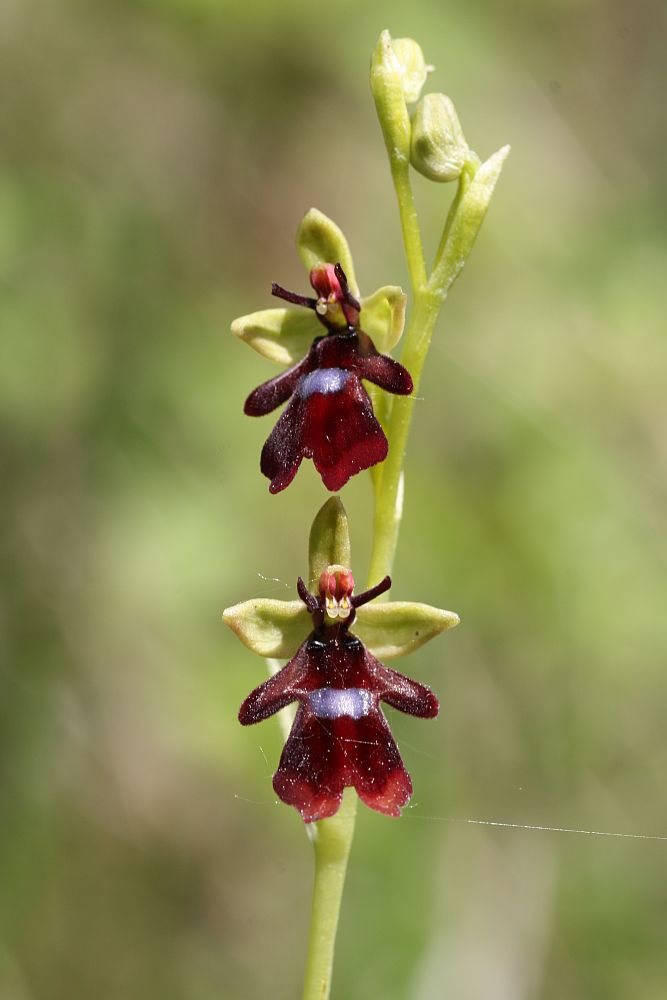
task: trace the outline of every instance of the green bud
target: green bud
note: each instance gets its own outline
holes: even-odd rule
[[[359,609],[352,629],[362,642],[380,659],[394,658],[410,653],[443,631],[459,624],[460,619],[455,613],[419,603],[411,602],[387,602],[365,605]]]
[[[319,265],[340,263],[345,273],[352,294],[358,297],[359,293],[356,281],[351,253],[346,238],[338,226],[322,212],[312,207],[305,215],[298,228],[296,240],[299,254],[309,274],[313,268]]]
[[[223,613],[223,620],[249,649],[264,657],[289,659],[294,655],[311,628],[310,617],[301,600],[287,601],[268,599],[253,599],[225,609]]]
[[[442,182],[452,181],[458,178],[465,164],[472,158],[476,159],[469,149],[462,131],[453,102],[445,94],[431,93],[424,96],[417,106],[413,121],[411,147],[411,163],[416,170],[433,181]]]
[[[390,34],[385,30],[381,34],[373,54],[371,62],[370,84],[385,142],[391,158],[409,160],[411,126],[406,104],[404,85],[404,70],[393,47]]]
[[[237,318],[231,323],[231,332],[263,356],[284,366],[293,365],[304,357],[318,331],[312,313],[301,310],[281,308],[260,311]]]
[[[411,104],[418,100],[430,68],[426,65],[422,50],[418,43],[410,38],[393,39],[391,44],[401,69],[403,86],[403,92],[406,103]]]
[[[336,565],[350,567],[351,562],[348,520],[345,509],[339,497],[331,497],[323,506],[315,517],[311,528],[309,540],[309,579],[311,583],[318,581],[321,575],[329,566]]]

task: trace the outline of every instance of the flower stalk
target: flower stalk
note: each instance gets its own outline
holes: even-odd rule
[[[332,978],[336,935],[347,868],[354,832],[357,809],[357,796],[353,789],[349,788],[344,791],[342,803],[335,816],[307,827],[313,844],[315,863],[311,916],[304,981],[303,1000],[325,1000],[329,997]]]

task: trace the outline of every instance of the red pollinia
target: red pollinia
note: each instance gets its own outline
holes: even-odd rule
[[[295,700],[300,704],[273,781],[274,790],[283,801],[297,809],[306,823],[332,816],[338,810],[344,787],[353,786],[362,800],[373,809],[396,817],[412,795],[412,784],[379,703],[384,702],[401,711],[424,719],[437,716],[440,704],[431,689],[381,664],[350,631],[357,609],[390,588],[392,582],[388,576],[375,587],[353,597],[354,580],[350,571],[342,566],[329,566],[320,576],[318,596],[311,594],[300,577],[296,588],[311,618],[314,628],[285,667],[254,690],[240,707],[239,720],[244,726],[260,722]]]
[[[290,292],[275,284],[271,287],[274,295],[291,303],[314,310],[328,333],[315,339],[306,357],[299,363],[255,389],[246,400],[244,412],[252,416],[265,415],[289,399],[288,404],[262,449],[260,469],[270,480],[270,493],[281,492],[292,481],[304,457],[312,458],[326,488],[332,491],[341,489],[351,476],[384,460],[388,450],[387,439],[373,411],[372,403],[362,383],[364,379],[393,394],[409,395],[413,388],[412,377],[401,364],[377,351],[371,339],[360,327],[361,304],[351,293],[342,265],[328,263],[312,268],[309,279],[318,297],[309,297]]]

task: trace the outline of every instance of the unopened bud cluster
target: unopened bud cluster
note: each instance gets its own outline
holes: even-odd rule
[[[479,164],[479,159],[469,148],[462,131],[455,108],[450,98],[441,93],[429,93],[420,99],[420,95],[430,69],[417,42],[407,38],[392,40],[388,31],[383,31],[372,57],[371,72],[371,84],[386,142],[390,155],[410,162],[415,169],[431,180],[443,182],[457,179],[468,163],[475,169]],[[406,106],[419,101],[411,120]]]

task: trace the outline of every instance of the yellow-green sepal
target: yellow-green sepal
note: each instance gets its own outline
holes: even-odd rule
[[[380,353],[388,353],[398,342],[404,329],[407,301],[407,297],[400,286],[383,286],[370,295],[361,300],[362,311],[360,321],[362,329],[369,335]]]
[[[390,601],[385,603],[371,603],[359,609],[351,630],[378,659],[390,659],[399,657],[410,653],[442,632],[458,625],[460,620],[457,614],[425,604],[413,602]]]
[[[264,357],[285,366],[290,366],[301,360],[307,352],[312,342],[321,332],[321,328],[311,311],[282,308],[275,308],[252,313],[235,319],[231,325],[231,332],[246,343]]]
[[[351,293],[358,298],[359,294],[352,257],[347,241],[341,229],[329,218],[316,208],[311,208],[304,216],[297,231],[296,239],[298,252],[309,274],[313,267],[328,263],[332,264],[340,263],[345,273]]]
[[[255,653],[267,658],[290,659],[295,653],[311,630],[312,626],[310,616],[301,600],[288,601],[257,598],[243,602],[224,610],[222,618],[242,642]]]
[[[327,500],[314,519],[309,536],[309,578],[307,582],[311,590],[319,580],[321,573],[330,566],[337,565],[349,568],[351,563],[351,557],[348,518],[340,498],[336,496]]]
[[[322,334],[322,328],[310,311],[277,307],[248,314],[237,318],[231,323],[231,332],[264,357],[282,366],[290,366],[303,359],[315,337]],[[407,297],[400,287],[388,285],[382,287],[361,300],[362,309],[361,318],[362,329],[372,338],[377,349],[382,353],[387,353],[396,345],[404,330]]]

